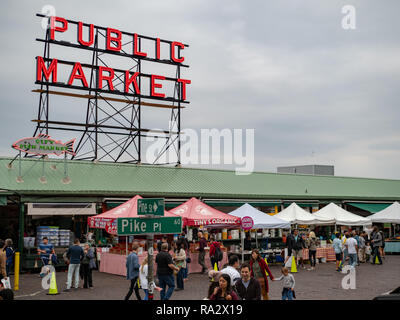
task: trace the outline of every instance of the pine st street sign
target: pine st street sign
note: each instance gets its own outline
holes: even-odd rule
[[[178,234],[182,232],[182,217],[158,217],[156,218],[117,218],[117,233],[119,236],[124,235],[153,234]]]
[[[165,207],[164,200],[163,198],[148,198],[146,199],[138,199],[138,204],[137,202],[138,210],[138,215],[151,215],[164,216]]]

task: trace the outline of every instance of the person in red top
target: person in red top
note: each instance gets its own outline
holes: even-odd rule
[[[220,252],[220,254],[222,254],[221,245],[219,242],[215,241],[215,238],[213,237],[210,238],[211,241],[209,254],[211,263],[212,270],[214,267],[216,263],[217,267],[217,270],[219,270],[219,261],[222,260],[221,257],[218,257],[217,248],[219,248]]]
[[[261,286],[263,300],[269,300],[268,291],[269,293],[268,278],[268,277],[266,273],[267,272],[272,281],[274,278],[268,266],[264,260],[261,257],[257,248],[252,250],[252,255],[250,261],[251,276],[258,280]]]

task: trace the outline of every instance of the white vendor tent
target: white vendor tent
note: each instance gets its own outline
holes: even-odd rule
[[[371,219],[362,217],[347,211],[337,205],[333,203],[331,203],[326,206],[313,214],[316,218],[320,219],[324,218],[325,219],[334,219],[334,224],[338,225],[351,226],[359,226],[370,225],[372,224]]]
[[[398,202],[394,202],[393,204],[383,210],[376,213],[368,217],[372,222],[381,223],[393,223],[400,224],[400,203]]]
[[[296,224],[313,225],[317,224],[321,225],[328,224],[335,224],[334,220],[331,218],[327,218],[321,217],[317,218],[314,214],[312,214],[303,209],[293,202],[285,209],[273,216],[275,217],[284,220],[288,221],[292,224]]]
[[[254,229],[262,229],[264,228],[273,229],[277,228],[288,229],[290,228],[290,224],[288,221],[280,219],[275,216],[271,216],[263,212],[258,210],[252,206],[246,203],[234,211],[233,211],[228,214],[241,218],[243,218],[247,216],[252,218],[254,222]]]

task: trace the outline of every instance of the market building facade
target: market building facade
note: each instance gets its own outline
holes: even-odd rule
[[[64,239],[58,239],[58,244],[68,245],[68,237],[80,237],[88,231],[87,218],[117,206],[136,195],[144,197],[165,197],[166,209],[171,209],[194,197],[219,210],[228,213],[247,202],[265,213],[274,214],[294,202],[310,212],[314,212],[332,202],[351,212],[364,216],[368,216],[385,208],[396,201],[400,201],[400,180],[377,179],[255,172],[249,175],[235,175],[235,171],[152,166],[84,161],[41,160],[25,158],[11,164],[12,158],[2,157],[0,161],[0,238],[11,238],[22,255],[23,267],[31,267],[36,253],[34,243],[27,244],[27,238],[36,238],[41,226],[46,225],[55,226],[64,231]],[[382,225],[389,232],[392,226]]]

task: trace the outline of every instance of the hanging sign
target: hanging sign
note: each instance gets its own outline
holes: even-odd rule
[[[54,154],[59,156],[65,153],[75,155],[73,148],[76,139],[75,138],[63,144],[59,139],[58,141],[53,139],[48,135],[44,134],[40,134],[35,137],[25,138],[16,141],[12,146],[12,148],[26,153],[38,155],[47,155]]]
[[[241,218],[241,226],[243,230],[249,230],[253,228],[254,224],[254,222],[252,218],[248,216]]]

